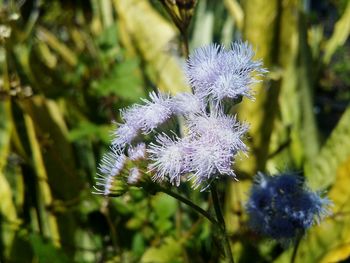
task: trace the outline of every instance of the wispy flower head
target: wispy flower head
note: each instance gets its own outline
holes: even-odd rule
[[[127,123],[119,124],[119,125],[113,132],[113,136],[112,145],[115,147],[123,147],[127,144],[129,144],[138,136],[139,132],[138,127],[131,122],[132,123]]]
[[[168,96],[161,94],[157,94],[154,92],[150,92],[150,100],[142,99],[146,104],[140,107],[137,115],[139,119],[138,122],[141,128],[144,133],[148,133],[157,127],[171,117],[172,113],[171,108],[171,102]]]
[[[239,42],[234,42],[232,43],[229,51],[228,52],[229,54],[227,58],[229,60],[226,65],[230,65],[232,68],[231,67],[232,72],[237,73],[254,73],[252,72],[261,73],[267,73],[266,69],[262,68],[262,62],[259,60],[253,60],[253,58],[255,54],[253,50],[251,45],[247,42],[237,41]]]
[[[217,101],[221,101],[225,98],[235,99],[241,96],[245,96],[249,98],[253,98],[250,86],[254,81],[249,75],[245,74],[239,74],[230,72],[226,72],[226,73],[219,76],[215,82],[207,91],[205,95],[209,96],[213,98]]]
[[[187,68],[187,74],[190,82],[194,87],[195,94],[201,97],[214,99],[218,102],[225,98],[235,99],[241,96],[252,98],[251,85],[257,81],[253,75],[256,74],[258,75],[267,72],[262,67],[261,61],[254,61],[253,59],[254,53],[251,46],[246,42],[239,41],[232,44],[229,50],[226,49],[219,45],[211,45],[197,49],[189,58]]]
[[[329,214],[328,207],[330,203],[329,199],[321,197],[320,193],[313,192],[306,187],[301,177],[296,174],[287,173],[276,176],[269,176],[259,173],[256,178],[255,183],[252,188],[249,200],[246,206],[250,219],[250,223],[254,230],[261,233],[282,243],[287,244],[301,235],[316,222],[318,223],[325,215]]]
[[[126,161],[126,157],[118,148],[111,147],[111,150],[104,155],[98,168],[99,172],[95,178],[96,179],[96,183],[94,187],[95,191],[93,192],[97,194],[108,195],[113,192],[120,190],[115,188],[114,183],[117,177],[120,173],[123,168]]]
[[[219,175],[227,175],[235,177],[232,167],[235,153],[232,152],[229,148],[217,143],[213,143],[205,137],[203,137],[198,140],[191,143],[191,150],[189,156],[191,161],[189,165],[190,169],[193,174],[189,179],[193,179],[193,184],[194,188],[198,188],[199,186],[209,184],[211,180]]]
[[[155,171],[156,173],[153,178],[154,180],[158,181],[162,181],[168,179],[172,184],[179,185],[180,183],[180,176],[187,170],[186,153],[186,147],[184,143],[178,138],[171,138],[165,134],[159,134],[156,139],[156,144],[152,142],[147,150],[149,157],[152,162],[149,166],[150,171]]]
[[[146,144],[142,142],[143,143],[140,143],[135,146],[130,146],[128,150],[128,156],[130,160],[135,161],[141,159],[145,159],[146,157]]]
[[[225,174],[235,178],[235,174],[232,167],[238,152],[246,152],[247,148],[242,140],[248,129],[247,125],[237,121],[235,116],[231,116],[224,111],[223,99],[230,98],[233,103],[242,96],[252,97],[251,84],[257,81],[253,76],[265,73],[260,61],[253,60],[254,53],[249,43],[235,42],[227,49],[221,45],[214,44],[197,49],[190,55],[186,65],[186,73],[194,93],[181,93],[172,97],[166,94],[151,92],[148,99],[142,99],[142,104],[136,104],[128,108],[121,110],[122,123],[114,130],[112,144],[114,148],[118,148],[118,154],[113,152],[104,157],[101,163],[96,192],[104,194],[109,193],[111,188],[111,181],[115,179],[114,171],[118,158],[126,158],[138,165],[146,165],[153,174],[152,179],[159,182],[166,180],[178,186],[182,176],[190,174],[195,188],[204,185],[208,186],[213,179]],[[181,130],[185,134],[181,139],[172,131],[159,131],[166,126],[161,125],[174,116],[183,116],[185,128],[176,126],[176,130]],[[128,181],[133,182],[133,178],[137,178],[140,172],[139,167],[129,168]],[[143,139],[143,135],[147,135],[147,143],[136,144]],[[168,136],[169,132],[174,134],[173,138]],[[126,152],[128,157],[122,154]]]
[[[220,60],[223,48],[221,45],[213,44],[206,46],[196,49],[192,54],[191,53],[187,62],[186,73],[191,85],[196,89],[194,90],[200,90],[205,89],[211,86],[214,82],[217,77],[219,70]]]
[[[236,119],[236,117],[225,115],[222,110],[219,108],[215,110],[213,109],[211,114],[207,114],[197,115],[193,117],[188,119],[188,125],[190,130],[190,134],[194,137],[200,137],[204,136],[209,144],[214,143],[221,144],[223,147],[228,148],[233,151],[246,151],[246,145],[243,143],[242,138],[246,133],[248,128],[247,125],[239,123]]]
[[[173,99],[172,102],[172,108],[174,113],[176,114],[185,115],[189,115],[199,113],[203,113],[205,110],[205,105],[202,99],[189,92],[178,93]]]
[[[127,179],[127,183],[131,185],[136,185],[140,180],[141,176],[142,176],[140,171],[138,167],[132,167],[129,171],[129,175]]]
[[[117,127],[113,132],[113,136],[112,145],[115,147],[125,147],[125,145],[129,144],[138,136],[140,132],[147,134],[156,128],[170,118],[172,114],[172,103],[168,95],[160,94],[156,94],[155,92],[151,92],[149,96],[150,100],[144,99],[141,100],[145,103],[143,105],[137,104],[125,109],[121,109],[121,117],[124,122]]]

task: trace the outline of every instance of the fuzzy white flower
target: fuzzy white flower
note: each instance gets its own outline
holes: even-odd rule
[[[166,177],[173,185],[174,183],[177,187],[180,183],[180,177],[187,169],[186,154],[187,156],[185,143],[177,138],[171,138],[165,134],[160,134],[156,139],[157,144],[151,143],[149,148],[147,151],[149,155],[149,159],[154,162],[149,165],[149,171],[157,171],[153,178],[156,181],[163,181]]]
[[[193,174],[189,179],[193,179],[193,187],[196,188],[202,185],[206,182],[210,182],[211,179],[215,178],[219,174],[223,175],[224,174],[235,177],[232,167],[234,154],[229,148],[223,147],[219,144],[211,143],[205,138],[199,140],[192,143],[192,150],[190,154],[190,168]]]
[[[245,96],[249,98],[253,98],[253,94],[251,90],[251,85],[256,82],[258,82],[258,80],[254,78],[254,75],[260,75],[267,72],[262,67],[262,62],[258,60],[253,60],[254,53],[251,46],[246,42],[239,41],[232,44],[229,50],[226,49],[219,45],[211,45],[197,49],[190,57],[187,64],[187,74],[191,84],[192,84],[196,95],[205,98],[213,99],[219,103],[222,99],[227,98],[235,99],[241,96]]]
[[[186,68],[186,74],[188,78],[190,83],[197,92],[204,90],[211,86],[215,81],[219,73],[220,69],[220,60],[223,49],[221,45],[213,44],[196,49],[189,57]]]
[[[138,183],[141,177],[141,174],[139,168],[135,167],[132,167],[129,171],[129,175],[127,179],[127,183],[131,185],[134,185]]]
[[[248,74],[239,74],[228,72],[228,73],[220,75],[211,87],[208,88],[207,94],[218,102],[226,98],[236,99],[240,96],[245,96],[252,99],[253,98],[251,90],[250,85],[255,82]]]
[[[128,150],[128,156],[130,160],[135,161],[140,159],[144,159],[146,156],[146,144],[142,142],[143,143],[140,143],[135,146],[130,146]]]
[[[108,195],[112,192],[113,184],[116,176],[120,173],[124,166],[126,160],[126,156],[121,152],[121,150],[111,146],[111,151],[107,152],[102,158],[101,162],[98,168],[99,172],[95,178],[96,179],[96,183],[94,187],[95,191],[96,192],[92,192],[96,194]]]
[[[142,100],[145,104],[143,105],[137,104],[131,107],[121,110],[121,116],[124,122],[113,132],[114,137],[112,141],[112,145],[116,147],[125,147],[126,144],[130,144],[139,134],[141,131],[145,134],[147,134],[156,128],[161,124],[171,117],[172,113],[171,101],[169,96],[161,94],[157,95],[155,92],[151,92],[149,96],[151,100],[143,99]]]
[[[236,117],[229,116],[224,114],[220,108],[213,110],[211,114],[199,115],[193,117],[188,119],[187,122],[190,131],[190,135],[195,138],[199,138],[204,137],[208,142],[208,144],[213,143],[220,144],[224,147],[236,152],[239,151],[246,151],[246,145],[243,143],[242,138],[248,129],[247,125],[239,123],[236,119]]]
[[[205,105],[202,99],[189,92],[184,92],[182,93],[178,93],[172,100],[172,109],[175,114],[188,115],[198,113],[203,113],[205,109]]]
[[[158,94],[151,92],[149,96],[150,96],[150,100],[144,99],[141,100],[146,104],[142,105],[135,105],[128,109],[122,111],[122,117],[127,124],[132,125],[136,128],[141,129],[145,135],[150,132],[171,117],[172,113],[171,108],[171,102],[168,95]]]
[[[138,135],[139,134],[138,127],[135,127],[135,125],[130,125],[130,123],[122,123],[124,124],[120,124],[118,128],[116,128],[113,132],[113,136],[112,145],[115,147],[123,147],[127,144],[130,144]]]

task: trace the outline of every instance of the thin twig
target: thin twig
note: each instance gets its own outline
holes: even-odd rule
[[[218,194],[216,188],[215,182],[213,182],[210,186],[211,193],[214,207],[218,222],[219,222],[221,231],[224,239],[224,247],[226,256],[228,259],[230,263],[234,263],[234,261],[232,253],[229,239],[226,232],[226,226],[225,222],[220,205]]]
[[[182,196],[174,192],[169,189],[165,188],[159,186],[158,189],[159,191],[167,194],[173,197],[178,200],[194,209],[197,212],[202,215],[215,225],[219,225],[218,221],[214,218],[211,215],[211,214],[189,200]]]
[[[301,241],[302,235],[300,234],[297,238],[297,239],[294,245],[293,252],[291,259],[290,263],[291,261],[291,263],[295,263],[295,261],[298,249]]]

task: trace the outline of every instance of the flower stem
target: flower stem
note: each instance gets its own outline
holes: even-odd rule
[[[188,199],[174,192],[169,189],[158,186],[157,188],[158,190],[159,191],[167,194],[178,200],[194,209],[196,212],[202,215],[215,225],[219,225],[218,221],[208,212],[203,209]]]
[[[224,240],[224,247],[226,256],[228,259],[230,263],[234,263],[234,261],[233,256],[231,251],[230,242],[226,232],[226,226],[225,222],[220,205],[220,204],[216,187],[214,181],[210,186],[211,193],[214,207],[217,219],[220,225],[220,229]]]
[[[300,234],[297,238],[295,242],[292,255],[291,260],[290,262],[293,263],[295,263],[297,253],[299,246],[302,236],[302,234]]]

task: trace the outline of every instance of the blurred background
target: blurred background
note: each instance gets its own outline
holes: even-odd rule
[[[232,41],[240,39],[249,41],[269,72],[262,82],[255,86],[256,94],[255,102],[244,99],[236,108],[240,118],[251,124],[248,141],[250,152],[249,157],[242,157],[235,167],[240,182],[223,181],[220,187],[231,244],[237,262],[289,262],[292,250],[259,236],[248,229],[244,205],[254,174],[258,171],[274,173],[285,170],[298,171],[306,177],[312,189],[325,191],[334,202],[333,215],[311,230],[301,242],[295,262],[350,262],[350,40],[350,2],[346,0],[225,0],[221,1],[199,0],[49,0],[0,1],[0,262],[221,262],[220,242],[210,223],[163,193],[151,195],[139,189],[131,189],[121,197],[109,199],[91,194],[96,168],[102,155],[108,148],[112,121],[119,121],[119,109],[139,101],[151,91],[157,89],[174,93],[189,89],[183,73],[185,58],[193,48],[213,42],[229,45]],[[190,198],[205,209],[212,209],[207,194],[195,191],[183,184],[177,191]]]

